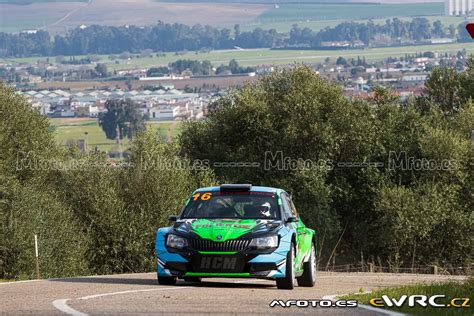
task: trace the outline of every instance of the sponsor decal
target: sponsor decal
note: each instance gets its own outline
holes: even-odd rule
[[[378,307],[402,307],[407,306],[413,308],[418,306],[423,307],[446,308],[470,308],[470,298],[454,298],[450,299],[443,295],[433,295],[429,296],[423,295],[402,295],[401,297],[397,298],[390,297],[386,295],[382,295],[382,297],[378,298],[373,298],[369,301],[371,306]]]
[[[204,269],[209,270],[209,269],[220,270],[234,270],[236,269],[237,259],[236,257],[202,257],[200,265],[200,269]]]
[[[196,229],[202,228],[221,227],[229,227],[246,229],[250,229],[252,227],[249,225],[238,224],[226,223],[216,223],[214,224],[198,224],[193,227]]]
[[[303,308],[315,307],[330,308],[334,307],[345,308],[354,308],[358,306],[358,302],[355,300],[338,300],[334,301],[321,299],[322,300],[274,300],[268,305],[273,308],[276,307],[288,308],[292,307]]]

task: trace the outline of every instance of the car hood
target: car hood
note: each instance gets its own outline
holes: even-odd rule
[[[278,225],[272,224],[277,221],[271,220],[243,219],[194,219],[192,220],[187,220],[176,230],[181,231],[185,231],[194,233],[204,239],[209,239],[218,242],[222,242],[238,238],[249,233],[264,233],[273,229]]]

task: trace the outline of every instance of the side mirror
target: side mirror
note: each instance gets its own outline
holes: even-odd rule
[[[286,221],[288,223],[298,222],[298,218],[293,216],[289,217],[288,217]]]
[[[178,218],[178,216],[174,215],[170,215],[169,217],[169,221],[174,222],[176,222]]]

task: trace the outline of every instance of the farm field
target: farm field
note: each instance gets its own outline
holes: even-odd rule
[[[12,4],[11,1],[0,0],[0,32],[17,32],[26,29],[32,29],[39,28],[47,30],[51,30],[49,27],[64,17],[68,14],[86,6],[87,4],[82,1],[68,1],[51,3],[46,1],[42,1],[29,4],[26,3],[22,5]]]
[[[85,118],[51,118],[50,120],[54,133],[59,144],[66,146],[69,141],[85,139],[89,149],[97,148],[103,151],[113,151],[117,149],[117,147],[114,140],[107,139],[101,128],[98,124],[97,119]],[[169,136],[176,137],[179,132],[179,122],[147,122],[147,128],[150,129],[156,133],[164,140],[168,140]],[[122,141],[122,150],[126,149],[130,144],[128,139],[124,138]],[[87,131],[88,135],[84,135]]]
[[[149,0],[62,0],[0,0],[0,12],[6,12],[10,14],[0,14],[0,32],[17,32],[24,29],[35,28],[41,28],[47,30],[53,34],[64,33],[69,29],[82,24],[121,25],[129,24],[146,25],[154,24],[159,20],[166,22],[177,22],[191,25],[198,23],[232,28],[236,24],[240,24],[242,30],[249,30],[256,27],[269,28],[274,28],[282,32],[288,32],[292,24],[297,23],[304,27],[309,27],[316,31],[328,26],[333,26],[344,21],[375,19],[383,23],[387,17],[403,17],[426,16],[431,20],[443,18],[443,3],[383,4],[364,4],[358,3],[336,4],[281,4],[277,10],[273,4],[231,3],[208,3],[164,2]],[[455,19],[460,22],[462,18],[445,17],[449,19]]]
[[[469,53],[474,53],[474,43],[454,43],[450,44],[423,45],[362,49],[340,50],[282,50],[260,49],[238,50],[222,50],[212,51],[208,53],[199,53],[189,52],[185,54],[176,55],[171,53],[158,57],[134,58],[128,61],[122,61],[118,64],[113,63],[107,59],[106,55],[99,56],[102,58],[101,62],[107,63],[109,70],[117,70],[147,68],[153,66],[166,65],[179,59],[208,60],[214,65],[227,64],[232,59],[236,59],[241,65],[250,66],[254,66],[268,64],[282,65],[297,62],[320,62],[329,57],[334,59],[340,56],[348,58],[360,56],[365,56],[368,61],[381,60],[387,57],[398,57],[414,53],[430,51],[442,53],[446,52],[451,53],[466,49]],[[32,63],[44,60],[47,58],[16,58],[14,59],[5,59],[6,62],[27,62]],[[84,56],[75,56],[79,58]]]
[[[95,24],[119,26],[124,25],[149,25],[157,23],[159,20],[172,23],[197,24],[227,25],[232,26],[237,23],[242,24],[253,21],[262,13],[273,6],[265,4],[243,4],[239,3],[233,4],[191,3],[164,3],[151,0],[91,0],[86,3],[80,2],[60,2],[50,3],[41,1],[30,4],[20,5],[0,2],[0,12],[9,12],[9,15],[0,13],[0,31],[6,31],[13,32],[32,27],[45,29],[54,34],[67,32],[69,28],[74,28],[82,24],[89,25]]]
[[[370,19],[388,17],[419,16],[442,15],[444,11],[443,3],[381,4],[353,4],[348,3],[344,4],[282,4],[277,8],[275,7],[262,13],[257,19],[259,21],[288,21],[303,20],[307,19],[312,20],[333,20]]]

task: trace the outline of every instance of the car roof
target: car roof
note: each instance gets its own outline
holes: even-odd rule
[[[277,193],[284,192],[284,190],[278,188],[262,186],[252,186],[250,190],[250,192],[266,192]],[[205,187],[195,190],[195,192],[219,192],[220,190],[220,186],[213,186],[211,187]]]

